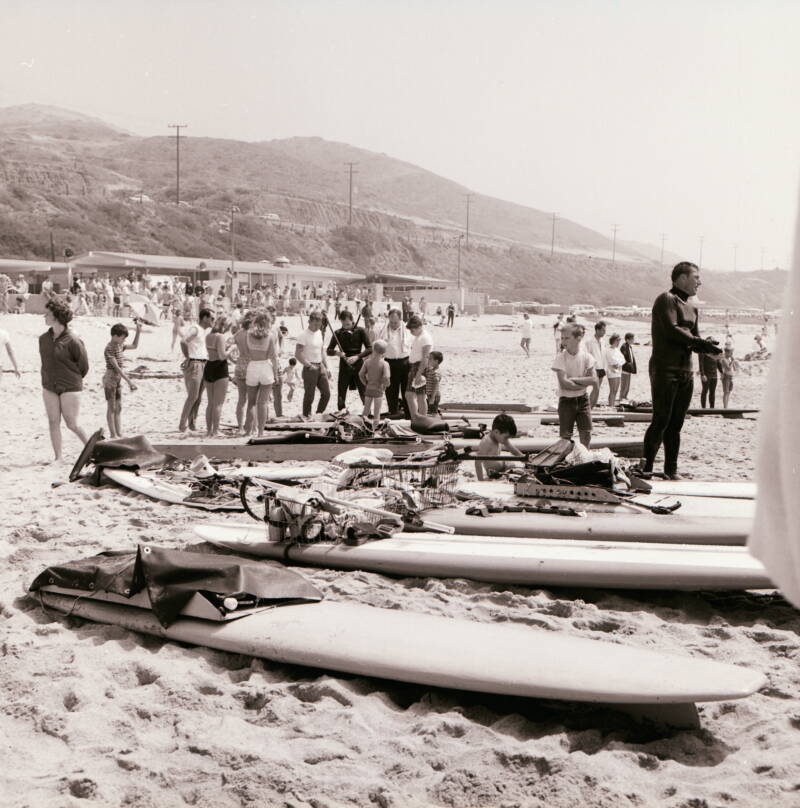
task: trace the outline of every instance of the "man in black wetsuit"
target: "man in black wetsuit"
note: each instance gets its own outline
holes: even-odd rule
[[[652,351],[649,367],[653,408],[652,421],[644,437],[644,472],[651,472],[660,444],[664,444],[664,471],[667,478],[674,480],[681,479],[677,469],[680,444],[680,434],[693,393],[692,351],[702,354],[718,354],[722,352],[714,342],[700,337],[698,327],[698,310],[689,298],[695,294],[700,285],[699,269],[694,263],[681,262],[672,269],[672,289],[657,296],[652,309]]]
[[[327,349],[327,354],[331,356],[335,355],[340,357],[337,388],[337,409],[341,410],[345,408],[348,389],[357,389],[363,404],[366,389],[359,377],[359,373],[363,358],[371,353],[371,342],[364,328],[354,326],[353,314],[346,310],[342,310],[340,314],[341,327],[333,333]]]

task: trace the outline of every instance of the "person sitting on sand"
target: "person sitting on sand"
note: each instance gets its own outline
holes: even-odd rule
[[[60,424],[62,418],[70,430],[85,444],[88,438],[78,422],[80,407],[80,394],[83,388],[83,380],[89,371],[89,362],[84,343],[67,327],[73,315],[69,305],[60,299],[52,299],[46,304],[44,317],[49,329],[39,337],[39,349],[41,360],[41,374],[44,402],[48,420],[50,436],[56,462],[62,461],[62,438]]]
[[[500,456],[504,449],[512,455],[519,457],[524,455],[509,442],[517,435],[517,428],[513,417],[505,413],[499,413],[493,420],[491,429],[480,440],[477,450],[478,457],[487,457]],[[478,480],[499,476],[503,472],[515,464],[506,461],[475,460],[475,467]]]
[[[551,369],[556,373],[559,390],[558,410],[560,438],[571,440],[576,423],[581,443],[588,448],[590,444],[592,428],[591,411],[587,388],[597,384],[597,379],[593,357],[586,351],[581,350],[581,344],[585,331],[584,326],[574,323],[563,326],[561,333],[563,350],[556,354]]]
[[[121,323],[114,324],[110,330],[111,338],[104,350],[104,356],[106,368],[103,378],[103,385],[105,397],[107,404],[107,421],[110,439],[122,437],[121,418],[121,408],[122,404],[121,393],[123,378],[128,384],[132,393],[137,387],[123,369],[124,351],[138,349],[141,330],[141,321],[135,319],[136,330],[133,342],[129,345],[125,342],[129,334],[127,327]]]

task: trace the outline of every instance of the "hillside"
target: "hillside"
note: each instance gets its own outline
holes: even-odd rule
[[[455,278],[458,259],[457,238],[463,231],[466,187],[388,156],[317,138],[297,138],[259,143],[192,137],[181,139],[181,207],[175,203],[175,137],[140,138],[85,115],[52,107],[27,105],[0,109],[0,256],[26,258],[49,258],[51,232],[57,256],[67,247],[77,253],[93,249],[222,257],[230,256],[230,207],[236,205],[235,244],[238,259],[259,260],[285,254],[293,260],[364,272],[385,270]],[[557,253],[550,258],[551,215],[475,193],[471,200],[469,249],[462,240],[461,282],[507,299],[646,305],[665,283],[652,245],[618,243],[616,268],[610,266],[610,240],[603,235],[562,218],[557,221]],[[703,296],[716,305],[777,307],[785,273],[706,273]],[[346,161],[356,163],[353,226],[348,226]],[[281,224],[269,224],[258,215],[278,213]]]

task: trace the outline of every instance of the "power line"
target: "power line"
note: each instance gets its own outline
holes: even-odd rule
[[[616,267],[615,266],[616,246],[616,238],[617,232],[620,227],[619,223],[612,226],[613,233],[612,250],[612,268]]]
[[[466,202],[466,231],[465,246],[468,250],[469,246],[469,222],[470,206],[473,195],[472,193],[466,193],[464,195]]]
[[[353,183],[353,175],[358,172],[354,170],[354,166],[358,164],[354,162],[346,162],[345,165],[347,165],[349,170],[349,205],[348,224],[352,226],[352,205]]]
[[[176,205],[179,205],[180,201],[180,130],[189,126],[184,124],[178,125],[169,124],[168,128],[176,128]]]
[[[660,264],[660,268],[663,272],[664,264],[664,249],[666,234],[661,232],[661,249]]]

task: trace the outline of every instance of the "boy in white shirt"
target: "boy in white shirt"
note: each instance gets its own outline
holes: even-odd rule
[[[598,385],[594,358],[585,351],[581,350],[581,343],[584,333],[584,327],[577,324],[564,325],[561,331],[561,342],[564,349],[555,356],[551,369],[556,373],[559,389],[559,400],[558,407],[560,438],[571,440],[575,425],[577,425],[581,443],[588,448],[590,444],[592,427],[590,403],[586,388]]]

